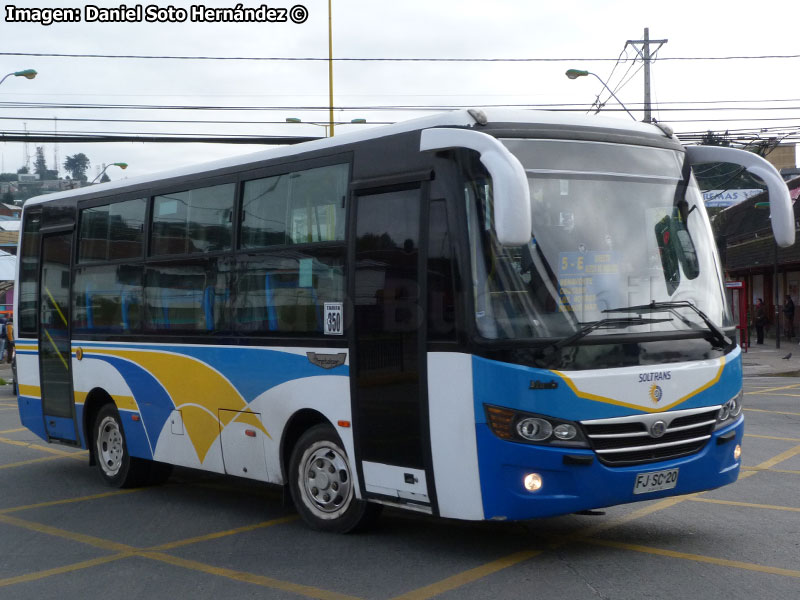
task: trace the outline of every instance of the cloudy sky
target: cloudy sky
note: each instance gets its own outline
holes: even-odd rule
[[[643,97],[641,62],[615,62],[618,57],[633,59],[636,50],[625,41],[642,39],[645,26],[653,39],[668,39],[652,66],[652,96],[655,118],[672,124],[677,132],[761,130],[764,137],[800,130],[800,54],[796,23],[800,12],[796,0],[631,2],[620,0],[562,0],[558,2],[503,0],[481,3],[470,0],[370,0],[333,0],[333,58],[366,58],[575,59],[568,61],[470,62],[432,62],[340,61],[334,63],[334,102],[337,134],[428,114],[425,110],[397,108],[502,105],[537,107],[552,105],[587,111],[603,87],[594,77],[569,81],[563,74],[569,68],[589,69],[619,89],[617,95],[640,120]],[[301,2],[309,14],[305,23],[130,23],[66,23],[49,25],[9,22],[8,3],[0,21],[0,74],[32,67],[40,73],[35,80],[11,77],[0,86],[0,131],[194,134],[219,135],[323,135],[326,128],[309,123],[328,119],[328,68],[327,61],[205,60],[52,57],[33,54],[87,54],[161,56],[328,58],[328,0],[277,0],[271,7],[288,9]],[[131,165],[126,171],[110,168],[111,179],[140,175],[261,149],[254,145],[116,143],[43,145],[49,167],[80,151],[91,159],[90,179],[104,163],[123,161]],[[0,142],[3,172],[15,171],[26,162],[24,143]],[[85,0],[55,2],[22,0],[12,4],[20,8],[72,7],[85,14]],[[794,56],[793,58],[701,60],[697,57]],[[629,120],[611,101],[605,109],[610,116]],[[204,7],[232,7],[236,3],[208,1]],[[243,7],[260,7],[259,0],[242,0]],[[172,0],[172,6],[188,9],[193,3]],[[119,7],[120,3],[97,1],[96,7]],[[286,117],[300,118],[304,124],[286,124]],[[368,125],[348,123],[353,119],[367,119]],[[32,158],[37,143],[27,145]],[[152,4],[168,8],[169,1]]]

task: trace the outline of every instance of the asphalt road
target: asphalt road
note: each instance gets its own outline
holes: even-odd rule
[[[800,378],[746,378],[746,431],[742,474],[737,484],[705,493],[611,508],[602,516],[571,516],[521,523],[468,523],[435,519],[388,511],[369,533],[343,536],[308,531],[272,487],[179,469],[166,485],[136,490],[110,490],[87,465],[86,453],[42,442],[20,425],[10,387],[0,388],[0,599],[155,599],[329,598],[424,599],[428,598],[664,599],[675,598],[785,600],[800,598]]]

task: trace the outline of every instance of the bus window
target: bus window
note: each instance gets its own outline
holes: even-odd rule
[[[27,213],[24,222],[20,258],[21,262],[19,272],[20,282],[19,301],[19,335],[36,334],[38,319],[37,310],[39,258],[41,211],[34,211]]]
[[[325,302],[342,302],[344,295],[344,267],[343,258],[338,251],[327,256],[281,252],[241,258],[237,268],[236,291],[234,303],[235,329],[240,332],[263,333],[272,332],[323,333],[323,310]]]
[[[146,199],[136,199],[127,201],[85,209],[80,212],[79,262],[83,263],[87,262],[136,258],[142,255],[144,233],[143,229],[146,207]]]
[[[220,261],[212,260],[185,262],[178,263],[173,262],[162,265],[148,265],[145,275],[146,328],[153,330],[186,331],[206,332],[210,333],[227,330],[228,274]]]
[[[81,268],[76,271],[73,292],[73,331],[91,333],[120,332],[138,331],[141,327],[142,285],[142,267],[135,265],[105,265]]]
[[[298,244],[344,240],[345,214],[345,199],[347,191],[349,168],[348,163],[304,170],[246,182],[244,187],[241,248],[254,248],[287,244]]]
[[[235,188],[235,184],[231,183],[158,196],[154,200],[152,246],[151,251],[152,255],[166,255],[221,251],[230,249],[231,245],[232,217]]]

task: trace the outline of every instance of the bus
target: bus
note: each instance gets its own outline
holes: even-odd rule
[[[138,486],[165,480],[174,465],[283,485],[303,519],[315,529],[342,533],[366,526],[384,505],[461,520],[518,520],[552,516],[715,488],[737,480],[743,431],[741,358],[726,300],[720,260],[692,164],[732,162],[758,175],[768,185],[776,243],[793,244],[794,226],[787,188],[773,166],[754,154],[723,147],[683,146],[666,126],[549,112],[471,108],[143,177],[31,198],[23,209],[15,303],[20,419],[43,440],[86,449],[101,478],[112,487]]]

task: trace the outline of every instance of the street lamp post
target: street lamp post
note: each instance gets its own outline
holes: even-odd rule
[[[124,170],[128,167],[128,164],[124,162],[115,162],[104,166],[103,170],[89,183],[93,183],[99,179],[107,170],[111,166],[116,166]]]
[[[569,69],[565,73],[568,78],[572,80],[585,76],[590,75],[594,76],[620,105],[635,122],[636,119],[600,77],[596,74],[585,70]]]
[[[27,79],[34,79],[38,74],[36,70],[32,69],[25,69],[27,70],[18,71],[9,73],[0,80],[1,85],[9,76],[23,77]]]

